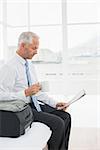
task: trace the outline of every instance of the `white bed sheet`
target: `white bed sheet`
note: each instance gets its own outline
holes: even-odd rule
[[[28,129],[25,134],[17,138],[10,138],[0,137],[0,150],[42,150],[45,146],[51,135],[51,131],[49,127],[43,124],[38,122],[34,122],[32,125],[31,129]]]

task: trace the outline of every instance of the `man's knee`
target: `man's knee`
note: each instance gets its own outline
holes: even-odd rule
[[[64,120],[57,116],[56,115],[54,119],[56,124],[56,130],[57,128],[59,132],[60,131],[63,130],[61,131],[65,130],[65,125]]]
[[[65,120],[65,124],[66,128],[67,126],[71,127],[71,115],[68,113],[66,113]]]
[[[71,121],[71,116],[67,111],[66,115],[68,120]]]

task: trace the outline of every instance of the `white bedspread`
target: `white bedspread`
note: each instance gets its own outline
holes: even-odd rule
[[[35,122],[34,124],[33,122],[32,128],[28,130],[27,130],[25,134],[17,138],[10,138],[0,137],[0,150],[42,150],[45,146],[47,142],[51,135],[51,131],[49,127],[41,123],[37,122]]]

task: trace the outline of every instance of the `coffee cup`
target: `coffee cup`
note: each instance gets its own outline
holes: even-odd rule
[[[49,90],[49,82],[47,81],[42,81],[40,82],[41,90],[41,91],[46,92],[50,91]]]

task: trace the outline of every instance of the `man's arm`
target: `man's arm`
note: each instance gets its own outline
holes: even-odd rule
[[[21,99],[26,99],[25,93],[24,90],[13,92],[13,88],[15,83],[16,76],[16,72],[13,66],[12,68],[7,65],[4,65],[0,71],[0,100],[6,100]]]
[[[35,94],[39,91],[41,87],[40,87],[39,83],[37,83],[29,87],[26,87],[26,88],[19,91],[16,88],[16,91],[14,91],[14,87],[16,83],[17,79],[16,71],[15,67],[7,65],[3,65],[5,66],[0,70],[0,100],[8,100],[21,99],[26,101],[27,100],[27,96],[28,97]]]
[[[57,103],[53,97],[48,95],[47,93],[40,91],[37,93],[36,92],[37,99],[42,102],[44,102],[44,103],[49,105],[55,108],[56,108],[56,103]]]

